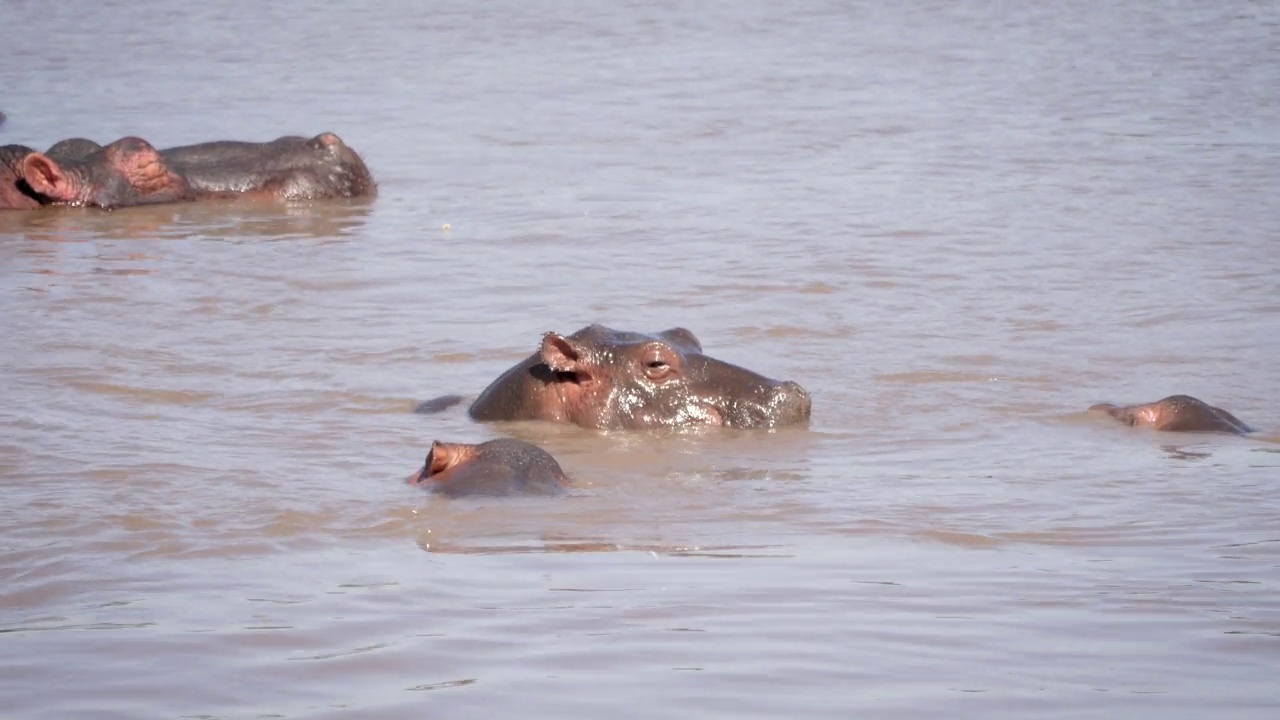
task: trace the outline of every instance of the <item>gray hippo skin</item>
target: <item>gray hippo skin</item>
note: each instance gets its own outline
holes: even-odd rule
[[[1153,428],[1160,431],[1177,432],[1210,432],[1243,434],[1255,431],[1228,412],[1187,395],[1174,395],[1152,403],[1122,406],[1107,403],[1095,405],[1088,409],[1092,412],[1103,412],[1131,426]]]
[[[774,380],[703,354],[701,344],[688,329],[676,328],[652,334],[619,331],[593,324],[567,336],[545,333],[539,350],[498,377],[470,406],[469,415],[479,421],[541,420],[609,430],[715,426],[739,428],[768,428],[807,423],[812,405],[808,393],[795,382]]]
[[[45,154],[59,163],[70,163],[83,161],[104,147],[94,141],[83,138],[71,138],[57,142],[47,150]]]
[[[360,156],[333,133],[323,133],[312,138],[287,136],[265,143],[222,141],[172,148],[160,152],[165,162],[187,181],[199,197],[218,197],[251,194],[263,195],[283,199],[347,198],[374,195],[376,184]]]
[[[563,493],[570,482],[552,455],[537,446],[516,439],[498,439],[479,444],[471,444],[434,442],[422,469],[408,479],[411,484],[429,487],[432,492],[452,497],[522,495],[554,495]]]

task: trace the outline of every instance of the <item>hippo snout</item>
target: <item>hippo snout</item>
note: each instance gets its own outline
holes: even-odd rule
[[[770,383],[760,388],[760,392],[750,396],[737,398],[721,408],[721,425],[742,429],[761,428],[772,428],[807,423],[810,415],[811,401],[808,392],[795,382],[786,381]]]
[[[772,424],[776,426],[795,424],[805,422],[809,419],[811,411],[811,399],[809,393],[797,383],[792,381],[785,381],[778,384],[774,390],[769,404],[774,411]]]

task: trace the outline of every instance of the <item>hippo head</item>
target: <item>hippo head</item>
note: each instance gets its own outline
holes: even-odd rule
[[[1088,411],[1105,413],[1128,425],[1136,427],[1150,427],[1156,430],[1174,432],[1220,432],[1240,434],[1252,432],[1251,428],[1228,412],[1187,395],[1174,395],[1152,403],[1123,406],[1106,403],[1091,406]]]
[[[653,334],[618,331],[594,324],[567,336],[554,333],[545,334],[538,352],[503,375],[486,389],[471,407],[471,416],[479,420],[542,419],[601,429],[636,429],[711,425],[739,428],[769,428],[808,422],[811,401],[806,391],[794,382],[774,380],[705,355],[697,338],[687,329],[676,328]]]
[[[60,204],[109,208],[171,202],[188,198],[190,194],[186,181],[168,168],[158,151],[143,139],[127,137],[95,150],[87,145],[77,145],[73,148],[52,148],[50,153],[32,152],[24,158],[21,171],[23,178],[32,191],[52,204]]]

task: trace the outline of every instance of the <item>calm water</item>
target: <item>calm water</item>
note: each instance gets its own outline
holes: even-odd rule
[[[6,3],[0,5],[8,62],[0,66],[0,142],[46,147],[62,137],[142,135],[157,145],[335,131],[363,154],[381,184],[375,201],[288,205],[240,203],[0,214],[0,707],[5,718],[620,718],[865,717],[1275,718],[1280,712],[1280,246],[1280,7],[1271,2],[1155,2],[1102,11],[1026,3],[609,3],[335,4],[302,12],[264,3]],[[414,402],[443,393],[475,394],[552,330],[570,332],[592,321],[636,331],[688,326],[715,356],[805,384],[815,398],[812,427],[771,433],[599,434],[572,427],[473,425],[461,410],[414,416]],[[402,483],[435,439],[473,441],[512,434],[547,446],[578,483],[563,500],[440,501]],[[1258,437],[1171,436],[1130,430],[1080,412],[1095,401],[1146,402],[1177,392],[1197,395],[1266,430]]]

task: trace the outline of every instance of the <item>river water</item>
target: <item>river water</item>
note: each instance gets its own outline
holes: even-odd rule
[[[0,214],[0,715],[6,718],[797,718],[1274,718],[1280,715],[1280,158],[1280,7],[1270,2],[1168,0],[1111,7],[1021,2],[340,3],[309,8],[252,2],[51,3],[10,0],[0,5],[9,62],[0,65],[0,142],[45,147],[62,137],[142,135],[158,146],[334,131],[364,155],[381,186],[377,199],[292,205],[247,202]],[[460,406],[437,416],[413,415],[415,401],[447,393],[475,394],[552,330],[568,333],[593,322],[646,332],[684,325],[717,357],[805,385],[815,399],[811,427],[773,432],[599,433],[570,427],[472,424]],[[510,434],[544,445],[576,480],[569,498],[447,501],[404,484],[434,439],[474,442]],[[1196,394],[1264,430],[1254,437],[1178,436],[1132,430],[1081,411],[1095,402],[1146,402],[1174,393]]]

